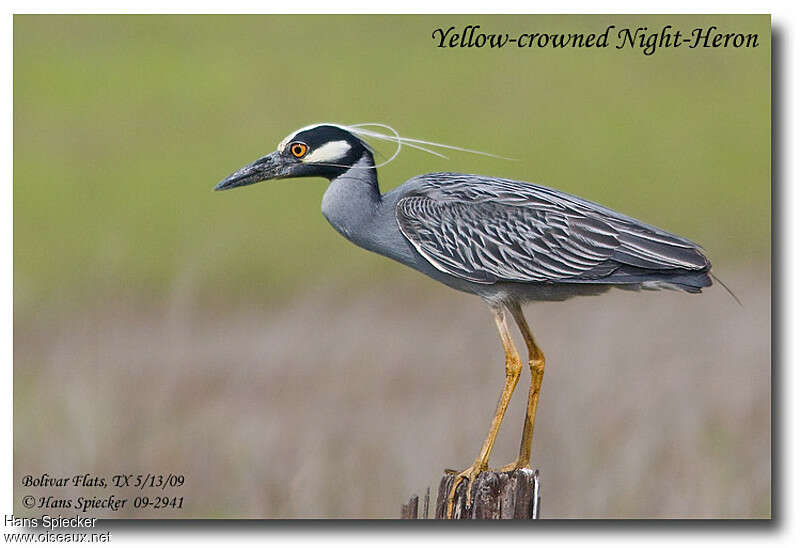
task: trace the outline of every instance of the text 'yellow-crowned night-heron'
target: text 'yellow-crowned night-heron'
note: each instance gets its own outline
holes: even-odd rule
[[[532,375],[518,460],[502,470],[529,467],[536,411],[546,361],[523,315],[521,305],[524,301],[561,300],[577,295],[599,294],[611,288],[644,289],[674,288],[695,294],[711,284],[709,261],[693,242],[586,200],[543,186],[503,178],[455,173],[432,173],[414,177],[388,193],[380,193],[372,150],[363,138],[374,137],[403,145],[426,150],[435,147],[457,148],[368,130],[369,124],[349,126],[326,123],[301,128],[282,140],[277,150],[234,172],[215,187],[216,191],[249,185],[263,180],[315,176],[331,181],[322,200],[322,212],[335,229],[354,244],[403,263],[451,287],[481,296],[492,310],[505,352],[505,382],[489,432],[474,463],[458,475],[450,494],[449,510],[458,484],[465,478],[470,484],[486,468],[498,430],[523,366],[508,328],[506,312],[510,313],[523,335],[529,354],[529,365]]]

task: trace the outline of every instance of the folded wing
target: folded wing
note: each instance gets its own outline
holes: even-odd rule
[[[549,188],[513,180],[458,174],[430,174],[421,177],[413,192],[397,202],[396,217],[401,231],[422,256],[438,269],[460,278],[479,283],[494,283],[500,281],[546,283],[615,283],[670,282],[700,288],[711,284],[706,273],[711,265],[697,245],[692,242],[580,198]]]

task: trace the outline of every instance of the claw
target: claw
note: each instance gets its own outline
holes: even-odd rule
[[[457,474],[454,480],[448,497],[447,516],[448,519],[453,519],[455,497],[457,489],[463,480],[467,480],[467,497],[466,506],[470,508],[471,502],[471,497],[472,485],[474,481],[480,473],[488,469],[487,464],[483,464],[476,462],[472,466]]]
[[[499,469],[500,472],[510,472],[519,469],[530,469],[530,463],[518,460],[514,462],[504,466]]]

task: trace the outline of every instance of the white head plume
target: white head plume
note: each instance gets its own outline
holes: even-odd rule
[[[320,123],[301,128],[283,140],[279,146],[279,150],[296,135],[301,132],[322,125],[334,126],[349,132],[358,137],[370,151],[375,152],[365,139],[369,138],[396,144],[396,148],[393,154],[386,160],[367,169],[374,169],[387,165],[399,156],[403,146],[423,151],[432,155],[447,159],[449,157],[434,149],[444,149],[451,150],[506,160],[513,160],[513,159],[486,152],[430,141],[401,136],[397,130],[387,124],[377,123],[362,123],[347,125],[332,123]],[[378,128],[388,131],[384,132],[368,128]]]

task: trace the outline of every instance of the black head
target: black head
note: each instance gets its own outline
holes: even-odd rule
[[[370,165],[374,165],[372,154],[366,143],[342,127],[332,124],[318,124],[300,129],[286,137],[278,146],[278,150],[241,168],[216,185],[215,190],[223,190],[253,184],[264,180],[288,178],[319,176],[332,180],[363,159]]]

